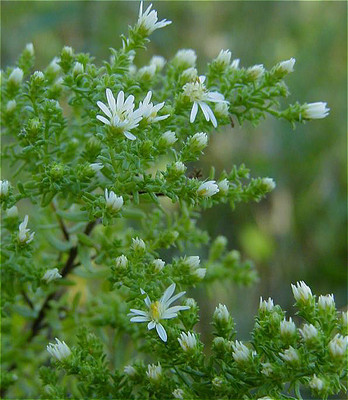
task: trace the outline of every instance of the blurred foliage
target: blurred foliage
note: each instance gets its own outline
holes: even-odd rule
[[[175,24],[154,34],[148,51],[142,53],[139,65],[156,53],[170,58],[180,48],[194,48],[199,56],[198,67],[218,54],[221,48],[230,48],[234,58],[240,58],[242,66],[263,63],[268,67],[291,57],[296,57],[295,71],[288,79],[289,87],[299,101],[327,101],[331,111],[329,118],[292,129],[287,123],[268,119],[256,127],[232,127],[213,137],[202,167],[206,172],[212,163],[219,171],[243,162],[253,171],[254,176],[270,176],[275,178],[278,187],[269,198],[258,205],[242,205],[234,212],[224,205],[205,212],[201,224],[215,235],[222,234],[228,237],[232,247],[239,247],[244,255],[255,259],[260,273],[260,283],[255,287],[239,290],[217,285],[211,304],[202,305],[202,314],[212,311],[218,302],[226,302],[243,333],[252,327],[251,316],[257,306],[259,296],[271,296],[286,309],[292,302],[288,295],[289,283],[304,279],[317,292],[328,293],[335,292],[337,307],[344,307],[346,303],[346,169],[346,58],[347,43],[346,30],[347,3],[343,2],[234,2],[164,1],[155,3],[160,16],[173,20]],[[100,59],[109,55],[109,46],[118,47],[121,43],[119,35],[126,30],[128,21],[135,21],[138,13],[138,1],[61,1],[33,2],[3,1],[1,5],[2,19],[2,68],[14,63],[18,54],[28,42],[34,42],[37,69],[43,68],[66,44],[80,51],[88,52]],[[202,323],[201,329],[209,328]]]

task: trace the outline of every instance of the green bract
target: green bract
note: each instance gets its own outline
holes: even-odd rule
[[[283,61],[268,71],[261,65],[240,69],[238,60],[231,60],[231,52],[224,50],[208,66],[204,76],[196,71],[196,53],[192,50],[181,50],[169,61],[154,56],[149,65],[137,69],[133,62],[138,50],[145,47],[150,33],[167,25],[170,21],[158,21],[157,12],[141,6],[139,20],[122,39],[122,49],[111,49],[111,60],[94,63],[93,57],[67,47],[42,71],[34,71],[34,47],[29,43],[15,65],[1,74],[2,105],[3,159],[7,165],[0,189],[3,231],[2,254],[2,330],[3,395],[37,398],[216,399],[300,398],[300,387],[307,386],[315,396],[323,398],[342,392],[347,344],[347,315],[338,315],[332,295],[317,299],[303,281],[293,286],[298,313],[305,323],[299,328],[272,299],[261,300],[250,342],[236,341],[236,325],[226,306],[219,304],[212,318],[214,341],[203,344],[196,326],[199,319],[199,306],[194,299],[184,297],[186,291],[197,285],[206,286],[221,279],[247,286],[257,280],[257,273],[251,261],[242,260],[238,251],[230,249],[224,236],[212,238],[197,226],[201,211],[226,202],[233,208],[240,202],[259,201],[276,187],[273,179],[266,177],[250,178],[250,172],[244,165],[231,167],[217,176],[212,166],[210,176],[204,176],[189,163],[198,160],[218,127],[248,121],[255,125],[269,114],[293,123],[326,117],[329,110],[325,103],[295,104],[281,110],[279,100],[289,94],[283,79],[293,70],[295,59]],[[208,256],[201,259],[197,254],[203,246]]]

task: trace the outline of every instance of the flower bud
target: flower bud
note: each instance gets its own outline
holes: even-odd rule
[[[175,133],[176,132],[171,131],[167,131],[161,136],[160,143],[161,145],[166,146],[166,147],[171,145],[175,143],[177,140]]]
[[[299,356],[297,350],[290,346],[289,348],[282,353],[279,354],[282,359],[287,362],[291,364],[295,364],[299,362]]]
[[[281,336],[285,337],[285,338],[293,336],[296,332],[296,326],[291,317],[290,317],[288,321],[285,318],[280,324],[280,332]]]
[[[153,65],[145,66],[139,69],[138,74],[137,76],[139,80],[147,81],[151,80],[154,76],[156,72],[156,65],[152,64]]]
[[[83,64],[79,62],[75,62],[72,72],[73,76],[76,77],[79,75],[83,74],[84,72],[84,66]]]
[[[55,268],[53,269],[47,270],[42,278],[44,280],[48,283],[49,283],[54,280],[62,278],[62,276],[59,272],[57,268]]]
[[[137,237],[136,238],[132,238],[132,246],[133,250],[137,252],[141,252],[145,251],[145,242],[141,239]]]
[[[159,272],[164,268],[165,264],[166,263],[162,260],[160,259],[155,259],[153,262],[153,267],[154,265],[155,272]]]
[[[322,379],[318,378],[314,373],[313,377],[309,383],[310,388],[317,392],[321,392],[324,387],[324,383]]]
[[[226,324],[229,320],[231,318],[227,308],[226,305],[219,304],[218,308],[217,306],[216,308],[213,315],[214,322],[222,324]]]
[[[260,297],[259,308],[260,311],[265,312],[270,312],[274,309],[274,305],[273,301],[269,296],[268,300],[263,300],[262,297]]]
[[[201,151],[207,146],[208,140],[207,134],[203,132],[201,132],[193,135],[189,140],[189,145],[193,152],[194,151]]]
[[[279,63],[275,68],[275,73],[279,75],[282,77],[294,71],[294,65],[296,61],[295,58],[291,58],[288,60],[286,60]]]
[[[243,363],[248,361],[251,354],[251,352],[249,348],[247,347],[241,342],[237,340],[236,342],[232,344],[233,350],[232,356],[237,363]]]
[[[266,376],[268,377],[272,375],[273,371],[273,369],[272,365],[268,362],[264,363],[262,363],[262,368],[261,373]]]
[[[148,365],[148,369],[146,373],[146,374],[150,381],[151,381],[154,383],[158,382],[161,380],[162,376],[162,369],[160,364],[159,362],[156,366],[155,364]]]
[[[187,334],[184,332],[183,331],[180,335],[180,336],[178,339],[180,345],[184,352],[189,352],[193,350],[195,348],[197,344],[197,340],[195,334],[188,332]]]
[[[308,120],[315,119],[320,119],[324,118],[328,115],[330,110],[327,106],[327,102],[316,102],[314,103],[305,104],[303,105],[302,116],[303,118]]]
[[[240,59],[234,59],[231,64],[231,68],[235,69],[239,69],[239,67]]]
[[[35,56],[34,55],[34,47],[32,43],[28,43],[26,46],[24,51],[31,57]]]
[[[197,190],[197,194],[203,197],[210,197],[214,195],[219,192],[219,188],[215,180],[211,180],[213,181],[208,181],[201,184]]]
[[[228,193],[229,187],[229,182],[226,178],[218,182],[218,185],[220,194],[225,195],[229,194]]]
[[[64,341],[62,342],[58,339],[56,337],[56,344],[49,343],[48,347],[47,345],[47,350],[51,355],[53,357],[60,361],[70,356],[71,352],[70,348],[68,347]]]
[[[330,294],[325,296],[321,295],[319,297],[318,302],[318,306],[319,310],[323,312],[323,313],[333,311],[335,310],[335,303],[333,294]]]
[[[10,184],[9,181],[5,180],[0,180],[0,198],[7,197],[9,193]]]
[[[180,77],[180,83],[183,85],[189,82],[195,81],[198,77],[198,72],[196,68],[192,67],[185,69],[182,73]]]
[[[120,210],[122,208],[123,204],[123,197],[121,196],[116,196],[116,194],[112,191],[111,190],[109,194],[107,187],[105,190],[105,197],[106,207],[114,212],[116,212]]]
[[[227,240],[225,236],[219,235],[214,241],[211,247],[209,256],[210,260],[214,261],[221,257],[226,248],[227,244]]]
[[[15,86],[19,86],[21,83],[23,79],[23,70],[17,67],[16,69],[15,67],[9,76],[8,80],[9,82],[10,83]]]
[[[172,392],[173,397],[176,399],[184,399],[184,391],[182,389],[178,388],[176,389]]]
[[[153,56],[150,61],[150,66],[154,65],[156,69],[156,71],[159,71],[163,69],[165,65],[166,61],[164,57],[160,56]]]
[[[129,365],[128,365],[124,367],[124,373],[129,376],[132,377],[134,377],[136,374],[136,370],[133,366]]]
[[[297,282],[296,286],[292,284],[291,286],[295,300],[300,303],[308,303],[312,300],[313,296],[310,288],[302,281],[298,282]]]
[[[265,71],[264,66],[261,64],[250,67],[250,68],[247,69],[247,71],[249,78],[253,81],[255,81],[259,79],[264,75]]]
[[[224,69],[228,66],[230,65],[231,59],[231,54],[230,50],[221,50],[219,54],[213,61],[213,63],[222,69]]]
[[[348,343],[348,336],[343,336],[339,334],[336,334],[334,338],[330,341],[328,346],[330,354],[335,358],[342,358],[346,355]]]
[[[116,268],[126,269],[124,268],[126,268],[128,264],[128,260],[126,256],[124,255],[120,255],[122,256],[117,257],[115,261]]]
[[[215,103],[214,109],[216,117],[225,118],[229,117],[229,104],[226,102],[217,102],[219,103]]]
[[[176,54],[172,62],[173,64],[174,65],[183,69],[195,66],[197,57],[195,51],[190,49],[180,49]]]
[[[304,324],[303,328],[299,330],[305,342],[311,342],[316,339],[318,338],[318,331],[314,325],[310,324]]]
[[[262,182],[264,186],[267,191],[268,192],[269,192],[275,189],[276,185],[276,184],[272,178],[267,177],[262,179]]]

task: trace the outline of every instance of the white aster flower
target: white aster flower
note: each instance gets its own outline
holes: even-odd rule
[[[200,196],[205,197],[210,197],[214,195],[219,192],[219,188],[215,180],[211,180],[213,181],[208,181],[201,184],[197,190],[197,192]]]
[[[226,178],[218,182],[218,185],[220,193],[224,195],[228,194],[229,186],[229,182]]]
[[[284,320],[280,322],[280,334],[283,336],[292,336],[296,331],[296,326],[291,317],[290,317],[288,321],[285,318]]]
[[[311,300],[312,296],[312,293],[310,288],[306,285],[304,281],[299,281],[301,282],[297,282],[296,286],[292,284],[293,285],[291,285],[294,297],[297,302],[303,302],[305,303]]]
[[[327,107],[327,103],[325,102],[314,102],[316,103],[312,103],[306,104],[304,105],[304,109],[302,114],[303,118],[308,119],[320,119],[324,118],[329,114],[330,108]]]
[[[146,35],[150,35],[152,32],[156,30],[164,27],[172,23],[172,21],[163,20],[158,22],[158,20],[157,11],[153,10],[151,12],[152,4],[150,4],[148,8],[143,13],[143,2],[142,0],[140,4],[139,15],[137,25],[138,29],[140,29],[144,31]]]
[[[325,296],[321,295],[320,294],[318,301],[318,305],[319,309],[323,311],[327,311],[335,309],[335,303],[333,294],[330,294]]]
[[[231,64],[231,68],[236,69],[240,68],[239,67],[240,61],[240,59],[234,59]]]
[[[249,348],[247,347],[241,342],[237,340],[235,343],[232,343],[233,351],[232,355],[235,361],[238,362],[244,362],[248,360],[251,353]]]
[[[247,71],[251,79],[256,80],[262,77],[265,71],[264,65],[260,64],[259,65],[255,65],[251,67],[248,68]]]
[[[9,113],[13,112],[15,109],[17,105],[16,101],[15,100],[11,100],[7,102],[6,107],[6,111]]]
[[[141,239],[137,237],[136,238],[132,238],[132,247],[134,251],[144,251],[145,249],[145,242]]]
[[[156,55],[152,57],[150,61],[150,65],[154,65],[156,67],[156,71],[159,71],[163,69],[166,63],[166,62],[165,58],[161,56],[156,56]]]
[[[165,145],[169,146],[173,144],[177,141],[177,136],[176,138],[175,132],[171,131],[166,131],[162,136],[161,138],[165,144]]]
[[[226,305],[220,304],[219,305],[219,306],[215,308],[214,315],[213,313],[213,318],[221,322],[228,322],[230,315]]]
[[[296,61],[295,58],[289,58],[291,59],[280,62],[277,66],[277,70],[278,69],[282,72],[287,74],[293,72],[294,70],[294,65]]]
[[[60,361],[70,356],[71,352],[70,348],[68,347],[64,341],[62,343],[57,337],[56,340],[56,344],[49,343],[47,347],[47,351],[55,358]]]
[[[117,257],[115,261],[116,268],[121,268],[123,269],[127,267],[128,261],[127,257],[124,255],[120,255],[122,256]]]
[[[151,330],[155,328],[158,334],[162,341],[167,342],[167,334],[163,326],[160,322],[161,320],[170,319],[177,317],[179,311],[186,310],[190,308],[189,306],[176,306],[170,307],[171,304],[178,299],[183,296],[186,292],[181,292],[176,295],[172,297],[175,290],[176,285],[174,283],[168,287],[161,298],[157,301],[151,302],[150,298],[147,295],[144,301],[148,309],[147,311],[134,309],[130,309],[131,313],[127,314],[132,317],[130,321],[133,322],[148,322],[147,329]],[[141,293],[145,295],[145,293],[141,288]]]
[[[314,325],[310,324],[304,324],[303,328],[299,330],[304,340],[305,341],[307,342],[317,338],[318,334],[318,331]]]
[[[217,127],[217,122],[213,112],[206,102],[211,102],[218,103],[223,102],[227,103],[223,95],[216,91],[212,92],[207,90],[204,84],[206,77],[204,76],[200,76],[193,82],[186,83],[183,87],[184,95],[188,97],[193,104],[190,116],[190,122],[193,123],[194,122],[198,112],[198,106],[200,107],[203,113],[206,120],[211,121],[214,127]]]
[[[178,388],[176,389],[172,392],[174,398],[176,399],[180,399],[182,400],[184,395],[184,391],[182,389]]]
[[[116,212],[120,210],[123,205],[123,197],[121,196],[116,196],[116,194],[112,191],[111,190],[109,194],[107,187],[105,190],[105,195],[106,207],[110,209],[114,212]]]
[[[29,243],[33,240],[35,233],[36,232],[33,232],[29,234],[30,230],[31,229],[27,229],[28,219],[29,218],[28,215],[26,215],[23,221],[19,226],[18,238],[19,242],[28,244]]]
[[[0,180],[0,197],[6,197],[8,195],[9,191],[10,184],[8,180]]]
[[[262,179],[262,182],[266,187],[268,191],[271,191],[275,189],[276,185],[275,181],[271,178],[267,177]]]
[[[269,312],[273,310],[274,306],[274,305],[273,298],[272,300],[269,296],[268,300],[263,300],[262,296],[261,298],[260,296],[259,309],[263,311],[267,311]]]
[[[47,270],[42,278],[44,280],[48,283],[54,280],[62,278],[62,276],[59,272],[57,268],[53,268],[55,269],[51,269]]]
[[[188,332],[187,334],[184,332],[183,331],[180,335],[180,336],[178,339],[180,345],[184,352],[188,352],[196,347],[197,343],[197,340],[195,334]]]
[[[318,391],[318,392],[322,390],[324,385],[324,384],[323,380],[319,378],[314,374],[313,377],[309,383],[309,386],[314,390]]]
[[[154,267],[156,272],[160,272],[164,267],[165,266],[165,262],[161,259],[155,259],[153,262]]]
[[[180,49],[176,54],[173,60],[173,64],[177,65],[178,66],[187,68],[195,66],[197,58],[197,56],[194,50],[190,49]]]
[[[343,336],[339,334],[336,334],[334,338],[330,341],[328,345],[330,354],[334,357],[339,358],[344,357],[342,356],[346,355],[348,343],[348,336]]]
[[[134,367],[130,365],[128,365],[124,367],[124,373],[130,376],[134,376],[136,373],[136,371]]]
[[[226,67],[230,64],[232,55],[230,50],[221,50],[219,54],[214,60],[214,62],[220,66],[225,68]]]
[[[117,96],[117,103],[110,89],[108,87],[106,90],[106,94],[108,106],[100,101],[96,102],[98,106],[108,118],[108,119],[101,115],[97,115],[97,119],[105,124],[118,129],[130,140],[135,140],[136,138],[130,131],[138,126],[140,121],[142,118],[142,112],[139,108],[134,111],[134,95],[129,95],[125,101],[124,91],[120,91]]]
[[[155,122],[163,120],[169,117],[170,115],[171,114],[167,114],[162,116],[157,116],[158,111],[163,107],[165,103],[163,102],[158,104],[154,106],[152,102],[150,102],[152,94],[152,93],[153,92],[149,91],[143,101],[139,103],[139,109],[143,118],[147,120],[149,122]]]
[[[22,82],[23,78],[23,70],[17,67],[16,69],[15,67],[9,76],[8,81],[16,85],[18,85]]]
[[[299,356],[297,350],[290,346],[289,348],[284,351],[284,353],[281,353],[279,354],[282,359],[287,362],[292,363],[299,361]]]

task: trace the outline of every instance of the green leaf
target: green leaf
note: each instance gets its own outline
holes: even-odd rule
[[[72,248],[73,246],[72,242],[62,241],[61,240],[52,235],[48,235],[47,234],[46,239],[53,247],[61,252],[66,252]]]
[[[83,221],[89,221],[88,214],[87,212],[83,211],[74,211],[76,212],[57,210],[57,214],[64,219],[71,221],[76,221],[74,222]]]
[[[80,242],[85,245],[89,247],[95,247],[95,243],[90,237],[83,233],[77,233],[77,236]]]

